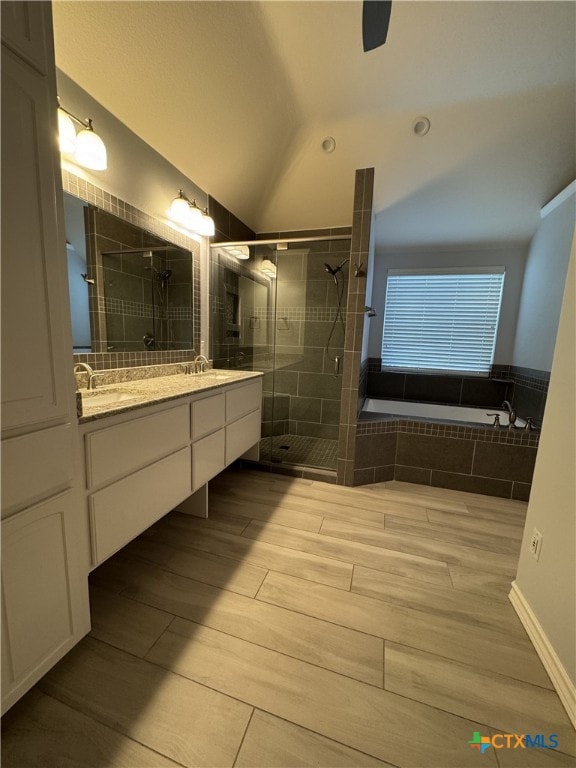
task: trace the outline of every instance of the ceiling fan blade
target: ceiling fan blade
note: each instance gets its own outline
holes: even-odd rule
[[[372,50],[384,44],[386,41],[391,12],[392,0],[364,0],[363,5],[362,31],[363,37],[363,48],[364,52]]]

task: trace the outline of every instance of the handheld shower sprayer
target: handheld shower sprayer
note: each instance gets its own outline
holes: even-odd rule
[[[333,267],[329,264],[325,262],[324,264],[326,272],[332,275],[336,284],[337,284],[337,279],[336,275],[341,272],[343,267],[349,260],[347,257],[339,266]]]

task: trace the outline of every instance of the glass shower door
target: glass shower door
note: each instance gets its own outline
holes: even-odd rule
[[[270,440],[270,462],[329,470],[336,470],[341,393],[347,287],[347,260],[349,253],[349,240],[287,242],[287,248],[274,252],[277,267],[274,342],[272,433]]]
[[[213,247],[211,263],[212,351],[215,367],[263,371],[263,415],[260,460],[264,464],[315,468],[332,471],[336,469],[342,378],[345,320],[348,279],[349,238],[333,238],[290,239],[283,243],[254,241],[248,244],[221,244]],[[249,257],[240,259],[232,257],[241,245],[249,250]]]

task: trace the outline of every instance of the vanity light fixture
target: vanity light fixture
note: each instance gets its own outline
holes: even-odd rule
[[[261,264],[260,269],[261,272],[272,279],[275,279],[277,275],[277,267],[272,261],[268,259],[264,259]]]
[[[197,204],[195,200],[190,201],[180,188],[177,198],[172,201],[169,211],[169,217],[174,221],[184,227],[198,234],[206,236],[213,236],[215,232],[215,227],[214,222],[207,209],[201,209]]]
[[[243,260],[249,259],[250,255],[249,246],[238,245],[236,246],[224,246],[223,249],[227,254],[233,256],[238,259]]]
[[[107,170],[107,151],[104,143],[98,134],[94,131],[91,118],[81,120],[64,108],[58,102],[58,120],[60,152],[64,154],[72,155],[75,162],[83,167],[93,170]],[[74,123],[78,123],[81,127],[77,135]]]

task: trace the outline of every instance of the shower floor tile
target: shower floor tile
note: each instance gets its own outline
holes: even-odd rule
[[[338,441],[329,439],[294,435],[288,434],[260,440],[261,460],[292,465],[302,465],[326,469],[336,469]]]

